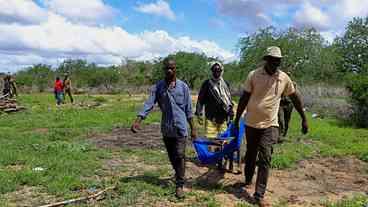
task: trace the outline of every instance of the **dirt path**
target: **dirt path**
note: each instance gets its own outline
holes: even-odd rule
[[[94,135],[89,139],[99,147],[113,149],[125,147],[130,148],[153,149],[163,149],[164,145],[162,141],[162,137],[160,131],[160,124],[160,123],[143,126],[141,130],[138,134],[133,134],[129,128],[120,127],[114,128],[110,134]]]
[[[288,206],[321,206],[324,201],[337,201],[356,194],[368,194],[368,174],[366,171],[368,168],[368,164],[352,157],[346,158],[316,158],[299,162],[296,169],[286,170],[272,170],[267,191],[266,198],[270,203],[274,203],[283,202],[288,204]],[[226,193],[216,195],[218,200],[225,204],[234,204],[240,199],[244,199],[254,192],[254,184],[248,192],[241,186],[244,181],[244,175],[236,175],[228,173],[224,174],[215,169],[209,169],[206,167],[199,167],[192,163],[187,163],[188,168],[187,175],[189,180],[201,183],[205,191],[207,186],[214,186],[219,183],[225,186]],[[191,188],[196,190],[196,187]]]
[[[363,162],[353,157],[346,157],[342,158],[317,158],[300,161],[295,169],[283,170],[273,170],[269,180],[268,191],[265,198],[271,203],[287,203],[288,206],[322,206],[324,201],[337,201],[356,194],[364,194],[368,195],[368,163]],[[222,173],[216,169],[212,169],[192,162],[187,162],[187,169],[186,176],[188,180],[187,191],[196,191],[205,193],[220,183],[224,188],[225,192],[215,194],[216,200],[226,206],[234,206],[241,200],[246,200],[247,196],[253,193],[254,187],[248,192],[243,189],[244,176],[227,173]],[[133,136],[128,128],[117,128],[113,130],[111,134],[99,135],[90,139],[100,147],[116,149],[122,147],[152,149],[163,149],[163,145],[159,131],[160,127],[158,124],[152,124],[144,127],[138,136]],[[111,165],[115,168],[125,162],[119,158],[106,161],[107,166]],[[177,205],[174,202],[169,205]]]

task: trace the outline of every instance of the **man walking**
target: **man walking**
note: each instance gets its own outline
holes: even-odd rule
[[[73,101],[72,91],[72,87],[70,78],[68,74],[66,73],[63,81],[64,87],[64,92],[65,96],[68,95],[72,104],[73,104],[74,100]]]
[[[263,199],[266,190],[270,166],[271,168],[271,157],[273,150],[273,146],[277,141],[279,132],[278,125],[278,111],[280,104],[281,96],[289,96],[293,104],[301,117],[302,133],[308,133],[308,126],[306,117],[303,110],[303,104],[300,96],[296,91],[291,80],[287,74],[278,69],[280,65],[282,57],[280,48],[273,46],[268,48],[264,57],[265,64],[257,69],[250,72],[245,83],[244,91],[239,101],[238,107],[235,120],[235,126],[238,126],[240,117],[247,107],[246,122],[247,126],[246,131],[247,149],[245,157],[245,182],[246,188],[250,187],[255,170],[257,157],[258,170],[255,188],[254,199],[256,204],[260,206],[269,206]]]
[[[197,135],[193,122],[192,116],[192,107],[190,90],[184,82],[176,78],[176,64],[175,60],[168,58],[163,60],[164,66],[165,79],[160,81],[151,88],[151,93],[142,110],[137,117],[131,128],[132,132],[137,132],[139,128],[141,121],[146,118],[157,102],[162,112],[161,127],[161,131],[163,135],[163,139],[171,164],[175,171],[176,185],[176,198],[184,198],[184,193],[183,189],[185,176],[185,154],[186,140],[188,136],[187,122],[189,123],[191,130],[191,138],[195,139]]]
[[[64,89],[62,88],[64,87],[62,82],[59,77],[56,77],[54,84],[54,93],[57,105],[58,106],[63,103],[63,95],[64,97],[63,93]]]
[[[14,76],[9,75],[10,90],[11,92],[11,99],[14,95],[17,96],[18,96],[17,90],[16,81]]]
[[[282,143],[284,141],[284,137],[286,137],[288,131],[292,113],[294,107],[292,101],[289,96],[282,96],[281,98],[280,105],[278,113],[279,132],[279,136],[278,143]],[[297,87],[296,82],[293,81],[293,85],[296,92],[298,91]],[[289,71],[287,72],[286,72],[289,77],[291,77],[291,72]]]
[[[4,76],[3,81],[3,95],[6,96],[10,96],[11,94],[11,90],[10,77],[11,76],[8,75]]]
[[[280,105],[278,113],[279,132],[279,136],[278,143],[282,143],[284,141],[284,137],[286,137],[289,127],[289,125],[291,118],[293,107],[293,106],[292,102],[290,98],[286,96],[282,96],[280,101]]]

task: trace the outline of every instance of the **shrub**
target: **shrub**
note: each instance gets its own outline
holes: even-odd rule
[[[368,74],[362,74],[356,75],[358,74],[355,75],[350,77],[349,80],[350,80],[347,87],[350,90],[351,94],[351,99],[350,99],[352,104],[354,113],[353,112],[352,120],[357,126],[367,128],[368,126]]]

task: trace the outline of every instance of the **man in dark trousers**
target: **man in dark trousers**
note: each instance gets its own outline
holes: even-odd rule
[[[282,56],[280,48],[274,46],[268,48],[264,57],[265,64],[249,73],[244,86],[244,90],[239,102],[235,120],[235,126],[239,126],[239,120],[246,108],[247,110],[245,118],[247,127],[246,128],[247,151],[245,157],[245,186],[247,190],[251,185],[253,176],[255,172],[256,162],[257,160],[258,170],[254,196],[254,202],[260,206],[270,206],[264,200],[269,174],[269,170],[271,166],[271,157],[273,150],[273,146],[277,141],[279,132],[278,125],[278,111],[280,104],[281,97],[286,96],[290,97],[296,109],[299,113],[302,120],[301,125],[303,134],[308,133],[308,125],[306,117],[304,113],[302,99],[295,89],[293,83],[287,74],[277,68],[280,66]]]
[[[284,142],[284,137],[286,137],[289,127],[289,125],[291,118],[293,107],[293,106],[292,102],[290,98],[286,96],[283,96],[281,99],[278,113],[279,131],[279,136],[278,143],[280,143]]]
[[[131,128],[132,132],[137,132],[139,128],[141,121],[146,118],[157,102],[162,112],[161,127],[161,131],[163,135],[163,139],[171,164],[175,170],[176,184],[176,198],[184,198],[184,193],[183,188],[185,180],[185,154],[186,140],[188,136],[188,130],[187,123],[189,123],[191,130],[191,138],[195,139],[197,135],[193,122],[192,116],[192,111],[191,94],[189,88],[186,83],[176,78],[176,63],[174,59],[168,58],[163,60],[164,65],[163,69],[165,74],[165,79],[160,81],[154,85],[151,89],[150,95],[143,108],[137,117]]]
[[[278,114],[279,132],[279,136],[278,143],[282,143],[284,141],[284,137],[286,137],[288,131],[292,113],[294,107],[292,101],[289,96],[282,96],[281,98],[279,110]],[[293,84],[296,91],[298,92],[297,86],[295,81],[293,81]],[[289,71],[287,72],[286,72],[289,77],[291,77],[291,72]]]
[[[63,81],[64,87],[64,92],[65,96],[68,95],[72,104],[73,104],[74,100],[72,94],[72,85],[71,80],[69,76],[70,75],[66,73]]]

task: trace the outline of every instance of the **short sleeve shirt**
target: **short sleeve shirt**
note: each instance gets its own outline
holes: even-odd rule
[[[295,89],[293,83],[287,74],[280,70],[278,70],[275,74],[269,75],[265,70],[263,66],[257,69],[250,72],[244,85],[244,90],[250,93],[250,97],[249,101],[247,105],[247,111],[245,119],[248,126],[261,129],[270,127],[274,126],[278,127],[278,113],[280,102],[282,96],[288,96],[294,93]]]

